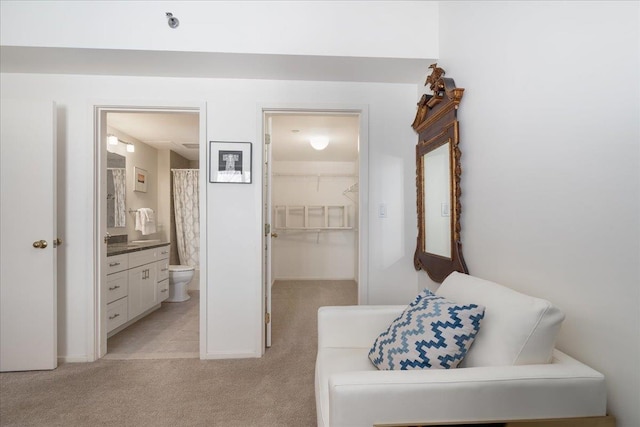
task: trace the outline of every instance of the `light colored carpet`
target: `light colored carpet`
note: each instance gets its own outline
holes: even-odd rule
[[[0,374],[0,426],[217,426],[221,427],[248,426],[274,427],[278,426],[314,426],[316,422],[314,396],[314,368],[317,345],[317,308],[326,305],[348,305],[356,303],[357,291],[355,282],[288,281],[275,283],[273,290],[273,347],[260,359],[202,361],[197,359],[133,360],[102,360],[92,363],[62,365],[54,371],[10,373]]]

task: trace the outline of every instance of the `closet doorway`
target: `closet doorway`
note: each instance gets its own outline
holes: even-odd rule
[[[200,174],[204,111],[199,108],[122,108],[96,107],[96,136],[98,157],[96,202],[98,212],[97,227],[99,238],[96,301],[96,356],[114,359],[179,358],[200,357],[200,284],[206,273],[200,265],[199,247],[205,227],[199,222],[206,203],[201,203]],[[184,271],[190,270],[192,275],[185,292],[176,293],[175,271],[184,276]],[[147,212],[146,223],[140,221],[142,211]]]
[[[319,305],[357,304],[360,266],[360,185],[361,113],[348,111],[267,111],[264,116],[265,132],[265,234],[265,343],[267,347],[286,342],[287,329],[286,324],[296,324],[296,313],[317,309]],[[326,294],[335,295],[334,299],[325,299]]]

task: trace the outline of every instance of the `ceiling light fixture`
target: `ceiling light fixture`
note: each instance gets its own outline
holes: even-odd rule
[[[117,136],[110,134],[108,135],[107,136],[107,141],[108,145],[115,146],[118,144],[118,140]]]
[[[133,143],[125,142],[123,141],[124,144],[126,144],[126,151],[131,153],[135,152],[135,147]]]
[[[316,150],[323,150],[328,147],[329,142],[329,138],[325,136],[314,136],[316,137],[311,137],[309,141],[312,147]]]

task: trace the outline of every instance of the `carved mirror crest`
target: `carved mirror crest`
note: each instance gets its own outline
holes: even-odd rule
[[[427,77],[425,84],[430,86],[432,94],[424,94],[418,104],[418,110],[412,126],[419,136],[416,148],[416,174],[418,230],[417,245],[414,257],[414,265],[417,270],[425,270],[431,279],[440,284],[452,271],[468,273],[462,254],[460,235],[460,215],[461,211],[460,198],[460,184],[461,174],[459,140],[459,123],[457,119],[457,111],[465,89],[456,87],[453,79],[444,77],[445,71],[433,64],[429,67],[433,70],[431,75]]]

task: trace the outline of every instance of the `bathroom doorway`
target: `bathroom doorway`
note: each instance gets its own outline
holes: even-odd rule
[[[99,270],[96,274],[96,353],[98,357],[118,359],[173,358],[200,357],[200,344],[203,333],[200,329],[201,308],[200,295],[206,272],[200,261],[207,254],[198,251],[206,228],[199,220],[205,217],[206,186],[199,184],[205,179],[199,172],[203,163],[205,113],[201,107],[160,108],[150,107],[95,107],[97,155],[96,197],[98,245]],[[188,277],[183,287],[175,275]]]
[[[367,168],[361,166],[368,150],[362,144],[361,129],[366,129],[362,110],[322,111],[281,110],[277,111],[265,110],[263,120],[265,131],[264,198],[265,236],[264,255],[265,269],[265,346],[278,345],[287,329],[283,327],[283,318],[301,308],[290,306],[296,302],[287,297],[293,288],[303,288],[310,297],[328,292],[341,295],[335,302],[349,301],[353,304],[358,303],[359,287],[366,262],[366,256],[360,231],[367,212],[362,212],[360,189],[363,180],[366,187]]]

